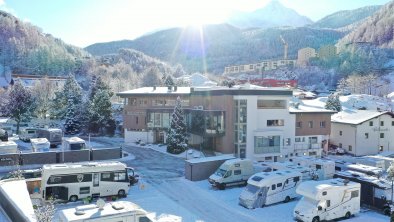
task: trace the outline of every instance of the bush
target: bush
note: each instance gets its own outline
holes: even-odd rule
[[[182,147],[175,147],[167,146],[167,152],[173,154],[179,154],[185,151],[186,150]]]

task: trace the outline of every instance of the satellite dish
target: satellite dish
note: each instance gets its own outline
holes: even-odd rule
[[[100,210],[104,210],[103,209],[105,205],[105,201],[102,199],[98,199],[96,203],[96,205]]]

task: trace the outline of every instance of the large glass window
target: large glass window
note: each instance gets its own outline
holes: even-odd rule
[[[257,103],[257,108],[260,109],[286,109],[287,107],[287,101],[285,100],[258,100]]]
[[[273,126],[284,126],[284,120],[282,119],[278,120],[267,120],[267,125],[268,127]]]
[[[255,154],[276,153],[279,153],[280,151],[280,136],[265,136],[267,137],[261,136],[257,136],[254,138],[255,146],[254,148]]]

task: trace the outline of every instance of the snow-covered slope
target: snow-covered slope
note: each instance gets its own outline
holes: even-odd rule
[[[217,86],[217,83],[212,81],[206,76],[200,73],[194,73],[190,75],[184,75],[178,78],[177,77],[177,81],[181,80],[181,81],[190,83],[190,86],[195,86],[193,87],[200,86]]]

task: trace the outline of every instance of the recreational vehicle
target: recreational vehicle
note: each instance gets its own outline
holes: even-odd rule
[[[153,220],[149,218],[146,211],[137,205],[131,202],[125,201],[121,201],[109,203],[99,200],[97,204],[93,204],[81,206],[74,208],[65,209],[60,211],[59,216],[59,222],[103,222],[107,221],[126,222],[152,222]]]
[[[16,153],[18,152],[18,148],[17,144],[13,141],[0,141],[0,154],[7,153]]]
[[[50,145],[49,141],[45,138],[31,138],[30,140],[32,147],[32,151],[35,152],[45,152],[49,151],[50,147]]]
[[[350,164],[361,164],[374,167],[382,168],[383,170],[386,168],[385,165],[384,160],[380,160],[375,158],[365,157],[361,157],[343,156],[330,156],[329,158],[336,161],[343,161]]]
[[[239,204],[249,209],[253,209],[259,207],[280,202],[287,202],[296,197],[297,195],[295,191],[296,187],[301,183],[302,179],[302,175],[299,171],[286,170],[281,171],[265,172],[256,173],[248,180],[247,185],[240,195],[239,200]]]
[[[22,128],[20,131],[19,135],[19,139],[25,142],[29,142],[30,140],[30,139],[38,137],[37,136],[37,129],[35,128]]]
[[[303,156],[305,157],[295,157],[289,160],[294,164],[310,168],[315,174],[317,180],[325,180],[333,178],[333,176],[335,172],[335,162],[330,160],[314,158],[313,157],[309,157]]]
[[[37,132],[37,137],[40,138],[46,138],[50,143],[51,147],[56,147],[56,146],[61,144],[62,142],[62,134],[63,134],[61,129],[53,128],[50,128],[46,129],[38,129]]]
[[[337,172],[334,177],[338,178],[347,179],[351,181],[356,182],[361,184],[361,203],[373,208],[377,209],[383,212],[384,214],[389,215],[391,212],[390,202],[391,196],[391,184],[389,181],[382,179],[378,179],[375,177],[367,175],[363,173],[352,171],[344,171],[342,172]]]
[[[241,159],[237,158],[235,159],[231,159],[226,161],[219,167],[215,173],[210,176],[208,180],[211,185],[216,187],[222,190],[228,186],[235,185],[246,185],[247,181],[250,176],[254,174],[254,169],[252,161],[248,159]]]
[[[331,180],[317,181],[307,181],[300,184],[296,190],[296,193],[303,196],[296,206],[293,214],[296,219],[305,222],[317,222],[327,220],[331,220],[343,217],[348,218],[355,214],[359,213],[360,209],[360,184],[341,179],[329,179]]]
[[[86,149],[86,145],[85,140],[82,139],[78,137],[71,137],[69,138],[63,138],[63,140],[62,144],[63,150],[81,150]]]
[[[383,160],[385,165],[384,169],[387,170],[390,166],[391,164],[394,160],[394,158],[383,156],[379,155],[376,155],[372,156],[367,156],[368,158],[375,159]]]
[[[87,197],[109,196],[116,195],[122,197],[127,195],[129,188],[132,184],[134,172],[131,168],[126,167],[126,165],[120,162],[114,161],[108,162],[89,162],[74,164],[52,164],[44,165],[42,169],[42,173],[41,194],[43,199],[46,200],[51,197],[55,199],[66,200],[73,202],[79,199]]]
[[[384,172],[382,168],[381,168],[370,166],[365,165],[361,164],[349,164],[348,166],[347,164],[347,169],[353,171],[364,173],[371,176],[380,177]]]

